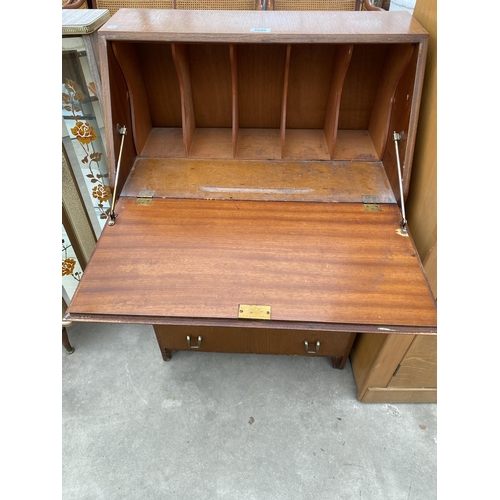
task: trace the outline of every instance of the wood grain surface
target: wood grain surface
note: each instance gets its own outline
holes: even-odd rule
[[[277,354],[338,357],[343,357],[342,368],[346,361],[356,334],[349,332],[309,331],[289,329],[265,328],[257,329],[247,328],[243,326],[227,328],[222,327],[176,326],[154,325],[154,330],[161,349],[171,351],[196,349],[202,352],[226,352],[268,354]],[[199,348],[197,340],[199,336],[202,337]],[[318,341],[320,342],[317,353],[315,348]],[[188,335],[191,341],[188,345],[187,339]],[[304,341],[308,342],[307,351]]]
[[[413,342],[402,360],[396,373],[387,386],[391,388],[437,388],[437,336],[416,336]]]
[[[365,393],[364,397],[361,401],[364,403],[437,403],[437,389],[429,388],[369,388]]]
[[[141,190],[154,190],[156,198],[192,198],[279,201],[356,202],[363,202],[363,196],[376,196],[381,203],[394,203],[395,199],[381,163],[371,162],[278,162],[250,160],[235,160],[219,161],[188,159],[140,158],[135,163],[129,179],[122,192],[123,196],[137,196]],[[226,135],[227,148],[230,148],[230,131]]]
[[[151,206],[136,205],[134,198],[122,198],[117,205],[118,218],[115,226],[106,226],[69,308],[69,313],[82,314],[200,318],[237,318],[239,304],[259,304],[272,306],[272,320],[291,322],[355,323],[398,326],[436,326],[436,308],[411,239],[397,234],[400,212],[395,204],[383,205],[381,212],[366,212],[361,204],[341,203],[263,202],[154,199]]]
[[[373,42],[394,42],[419,41],[427,37],[427,33],[409,12],[366,12],[300,11],[201,11],[150,9],[120,9],[98,32],[110,39],[126,35],[132,40],[206,41],[235,42],[271,42],[284,43],[305,42],[309,43],[330,41],[340,43]],[[269,32],[249,31],[253,28],[268,28]]]

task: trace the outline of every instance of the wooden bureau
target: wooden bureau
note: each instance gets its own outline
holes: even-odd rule
[[[436,336],[436,306],[404,217],[404,198],[408,194],[427,46],[427,32],[406,12],[187,11],[175,10],[121,9],[99,31],[99,37],[108,162],[111,167],[110,183],[115,193],[115,206],[66,314],[65,320],[153,324],[164,360],[178,350],[328,356],[336,368],[343,368],[357,333],[382,333],[391,336]]]

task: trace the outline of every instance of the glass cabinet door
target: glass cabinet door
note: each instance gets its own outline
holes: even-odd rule
[[[83,270],[74,247],[67,233],[66,228],[62,224],[62,296],[66,304],[68,305],[73,296],[82,274]]]
[[[94,77],[91,72],[84,42],[81,36],[62,37],[62,142],[77,182],[95,234],[98,239],[105,223],[111,202],[111,192],[109,186],[108,167],[106,157],[104,125],[102,113]]]

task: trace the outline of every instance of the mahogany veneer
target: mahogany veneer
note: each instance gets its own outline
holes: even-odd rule
[[[111,167],[110,179],[118,194],[115,225],[105,227],[68,310],[67,320],[152,323],[165,361],[177,350],[329,356],[337,369],[344,366],[357,333],[376,333],[395,337],[436,336],[436,307],[411,236],[401,231],[401,202],[408,193],[428,34],[407,12],[323,12],[197,11],[122,9],[99,31],[104,103],[109,165],[117,165],[121,139],[118,128],[127,127],[119,174]],[[393,132],[401,133],[402,195],[399,188]],[[242,305],[266,306],[268,312],[258,319],[241,318]],[[152,191],[145,203],[143,190]]]

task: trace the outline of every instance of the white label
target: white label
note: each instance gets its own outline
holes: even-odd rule
[[[251,27],[250,32],[269,33],[271,32],[271,28],[252,28]]]
[[[107,28],[109,29],[113,29],[117,28],[117,25],[108,25]]]

